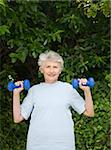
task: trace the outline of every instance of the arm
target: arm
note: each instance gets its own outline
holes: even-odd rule
[[[23,82],[21,81],[19,81],[14,84],[19,85],[21,84],[21,88],[18,88],[14,89],[13,94],[13,118],[15,123],[17,123],[21,122],[24,118],[21,116],[20,111],[20,93],[23,89]]]
[[[86,116],[91,117],[95,116],[94,115],[94,113],[93,102],[91,92],[89,87],[87,86],[83,86],[81,85],[82,83],[86,83],[88,81],[85,79],[80,79],[79,83],[80,81],[80,87],[84,92],[85,100],[85,107],[86,109],[83,114]]]

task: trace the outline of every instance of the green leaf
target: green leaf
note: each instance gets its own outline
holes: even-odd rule
[[[5,4],[4,0],[0,0],[0,5],[4,6],[5,8]]]
[[[10,32],[7,25],[4,25],[0,26],[0,35],[3,35],[7,33],[11,33]]]

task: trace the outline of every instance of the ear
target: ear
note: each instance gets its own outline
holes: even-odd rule
[[[61,74],[63,70],[61,67],[59,74]]]
[[[60,75],[62,71],[60,69],[59,74]]]
[[[42,74],[43,72],[43,71],[42,67],[39,67],[39,70]]]

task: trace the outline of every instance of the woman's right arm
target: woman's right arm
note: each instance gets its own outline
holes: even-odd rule
[[[20,105],[20,93],[23,89],[23,82],[21,81],[19,81],[14,84],[18,85],[22,85],[20,86],[22,87],[14,89],[13,94],[13,119],[15,123],[18,123],[22,121],[23,119],[24,121],[24,119],[21,114]]]

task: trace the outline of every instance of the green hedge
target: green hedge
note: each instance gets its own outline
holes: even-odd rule
[[[25,150],[25,146],[28,127],[29,122],[28,121],[17,124],[13,124],[12,109],[12,93],[9,93],[7,89],[7,84],[9,80],[8,76],[11,75],[16,80],[23,80],[27,78],[31,80],[31,85],[38,83],[44,79],[38,70],[37,60],[40,53],[46,50],[51,49],[58,52],[63,56],[65,63],[65,67],[61,75],[60,79],[67,82],[71,82],[72,78],[93,76],[95,80],[95,86],[92,90],[94,104],[95,114],[94,118],[88,118],[82,115],[79,115],[72,110],[73,118],[75,125],[76,146],[78,150],[110,150],[110,118],[111,114],[110,103],[110,89],[111,85],[110,82],[111,76],[109,68],[110,68],[110,54],[109,50],[110,46],[109,23],[109,1],[85,1],[87,0],[79,1],[22,1],[18,0],[14,1],[6,1],[0,0],[0,11],[1,17],[0,32],[1,44],[0,55],[1,59],[0,64],[1,68],[0,75],[0,123],[0,149],[7,150]],[[22,92],[22,99],[27,94]],[[84,94],[80,91],[81,94]]]

